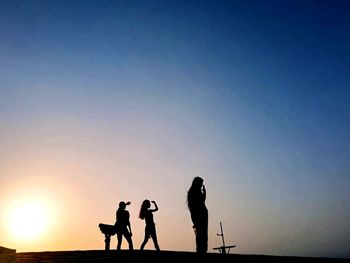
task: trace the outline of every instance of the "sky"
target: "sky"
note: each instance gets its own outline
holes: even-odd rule
[[[140,247],[144,233],[144,222],[137,217],[143,199],[156,200],[160,210],[154,214],[160,248],[164,250],[195,251],[195,240],[189,212],[186,206],[186,194],[195,175],[202,177],[207,190],[206,204],[209,212],[209,252],[222,243],[219,234],[222,221],[226,245],[238,245],[231,252],[245,254],[344,257],[350,257],[350,76],[350,5],[348,1],[270,1],[150,1],[65,1],[1,1],[0,20],[0,245],[22,251],[43,251],[104,249],[104,238],[98,228],[99,223],[114,224],[119,201],[131,201],[129,209],[135,249]],[[36,228],[42,229],[29,238],[17,233]],[[32,218],[40,224],[21,226]],[[112,237],[111,248],[116,248],[116,238]],[[150,240],[145,249],[155,249]],[[124,239],[122,247],[128,248]]]

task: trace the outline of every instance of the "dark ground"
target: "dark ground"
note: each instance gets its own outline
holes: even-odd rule
[[[280,262],[293,263],[310,262],[315,263],[328,262],[341,263],[350,262],[350,259],[320,258],[288,257],[261,255],[228,254],[224,255],[217,253],[208,253],[204,255],[198,255],[194,252],[164,251],[158,252],[151,250],[147,250],[143,251],[135,250],[131,252],[127,250],[123,250],[118,252],[115,250],[107,251],[101,250],[79,251],[62,251],[40,252],[31,252],[15,253],[14,250],[5,252],[1,252],[0,248],[0,263],[56,263],[85,262],[89,263],[96,262],[156,262],[179,262],[183,263],[193,261],[191,262],[196,262],[204,260],[212,262],[232,262],[236,263],[245,262]]]

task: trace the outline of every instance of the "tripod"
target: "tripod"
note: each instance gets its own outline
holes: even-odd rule
[[[213,249],[218,250],[222,254],[229,254],[231,248],[237,247],[235,246],[237,245],[233,245],[227,246],[225,245],[224,234],[222,226],[222,222],[220,222],[220,227],[221,233],[217,233],[218,236],[221,236],[223,245],[222,246],[213,248]],[[227,248],[227,252],[226,250]]]

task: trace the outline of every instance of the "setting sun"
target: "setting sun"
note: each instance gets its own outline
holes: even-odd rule
[[[38,239],[47,229],[49,224],[49,211],[45,204],[37,201],[22,201],[21,203],[17,204],[9,211],[8,218],[8,227],[9,233],[13,239],[25,241],[30,241]]]
[[[31,240],[36,238],[44,231],[47,226],[48,222],[48,216],[43,206],[39,204],[32,203],[22,204],[22,205],[15,208],[10,216],[10,227],[11,233],[17,237],[27,239],[31,239]]]

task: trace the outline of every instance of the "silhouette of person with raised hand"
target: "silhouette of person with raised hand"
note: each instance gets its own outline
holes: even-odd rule
[[[208,249],[208,212],[207,208],[205,204],[206,196],[206,190],[204,184],[203,185],[204,180],[200,177],[195,177],[192,182],[192,184],[187,193],[187,205],[191,214],[191,218],[195,235],[196,245],[196,253],[206,253]]]
[[[153,217],[153,212],[154,212],[158,211],[158,207],[155,201],[151,201],[151,203],[149,200],[145,199],[142,204],[140,209],[139,218],[145,220],[145,234],[144,239],[141,245],[140,250],[143,250],[149,239],[149,237],[151,237],[153,241],[155,249],[160,252],[160,249],[158,243],[155,224]],[[154,209],[150,209],[151,205],[152,202],[154,205]]]
[[[117,250],[121,250],[121,247],[123,235],[127,241],[129,245],[129,250],[133,250],[132,234],[130,220],[130,215],[128,211],[126,210],[126,206],[131,204],[130,202],[126,202],[122,201],[119,203],[119,207],[116,213],[116,220],[115,225],[118,243],[117,244]]]

